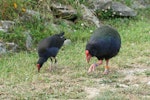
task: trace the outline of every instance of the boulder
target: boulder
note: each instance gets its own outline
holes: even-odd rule
[[[20,18],[21,21],[34,21],[34,18],[40,19],[40,13],[36,11],[32,10],[26,9],[25,14],[24,12]]]
[[[113,16],[117,15],[115,16],[128,17],[133,17],[137,15],[137,14],[134,10],[127,6],[119,2],[114,2],[111,0],[92,0],[91,3],[92,4],[88,7],[91,8],[96,12],[99,17],[103,17],[101,16],[102,14],[100,13],[105,13],[103,14],[109,16]]]
[[[131,8],[138,9],[150,8],[150,0],[134,0],[131,6],[133,7]]]
[[[111,8],[113,11],[114,13],[115,11],[115,15],[120,16],[129,17],[133,17],[137,15],[137,13],[132,9],[127,6],[122,4],[123,3],[117,2],[112,2],[112,4]]]
[[[99,10],[106,9],[110,8],[110,7],[112,4],[112,0],[91,0],[89,1],[90,3],[90,8],[94,10],[94,11]]]
[[[10,29],[14,26],[15,22],[7,20],[3,21],[5,20],[1,20],[0,23],[0,31],[6,32],[10,31],[8,30]]]
[[[74,8],[70,6],[64,5],[58,3],[54,4],[54,2],[51,6],[51,11],[52,9],[53,14],[55,17],[69,20],[75,21],[77,18],[77,12]]]
[[[5,43],[0,41],[0,55],[3,54],[7,53],[8,52],[16,52],[18,47],[18,45],[12,42],[13,43],[7,42]]]
[[[89,9],[84,5],[82,4],[81,6],[82,10],[81,8],[83,19],[86,20],[87,20],[93,23],[98,27],[102,26],[101,25],[101,24],[98,18],[97,19],[97,15],[96,17],[94,11]]]
[[[5,45],[7,51],[10,52],[17,52],[18,45],[13,42],[6,42]]]
[[[70,39],[67,39],[65,40],[63,45],[65,45],[66,46],[71,44],[72,43]]]
[[[26,48],[27,50],[31,50],[32,46],[32,38],[30,34],[30,31],[25,31],[24,34],[26,34]]]
[[[6,53],[6,48],[3,42],[0,42],[0,55]]]

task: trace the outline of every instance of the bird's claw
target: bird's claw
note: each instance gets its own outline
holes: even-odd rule
[[[110,71],[108,70],[110,69],[105,69],[103,73],[104,75],[108,75]]]
[[[89,73],[93,71],[95,71],[96,65],[97,64],[92,64],[89,69],[88,72]]]
[[[53,69],[53,67],[51,65],[49,68],[50,73]]]

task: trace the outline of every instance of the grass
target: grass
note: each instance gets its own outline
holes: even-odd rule
[[[95,28],[87,28],[84,30],[78,25],[73,28],[77,30],[72,34],[67,34],[67,37],[71,37],[73,39],[73,43],[68,46],[63,46],[57,56],[58,60],[58,64],[53,71],[49,72],[48,67],[51,62],[46,62],[42,68],[40,73],[38,73],[36,67],[37,55],[36,51],[27,52],[23,51],[18,53],[12,54],[8,54],[1,56],[0,61],[0,99],[6,100],[9,99],[27,99],[31,100],[34,99],[39,100],[43,99],[48,100],[60,99],[62,100],[73,99],[77,99],[108,100],[130,100],[128,99],[137,100],[150,100],[150,89],[148,83],[150,76],[150,63],[149,59],[150,49],[150,28],[149,24],[150,22],[146,15],[144,18],[140,17],[136,19],[119,18],[111,19],[103,22],[107,24],[114,26],[119,32],[121,36],[122,40],[122,46],[119,54],[115,57],[110,60],[111,71],[109,75],[101,75],[104,69],[105,61],[102,66],[98,67],[95,72],[88,74],[87,71],[90,65],[98,60],[94,57],[88,65],[85,60],[85,56],[84,52],[87,39],[91,36],[90,31]],[[126,87],[119,85],[121,84],[125,85]]]

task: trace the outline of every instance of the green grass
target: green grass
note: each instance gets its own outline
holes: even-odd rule
[[[90,30],[94,30],[94,27],[87,27],[83,30],[79,23],[74,26],[73,25],[71,30],[75,29],[75,32],[71,32],[66,29],[67,32],[66,37],[74,41],[71,45],[67,46],[63,46],[57,56],[58,62],[57,66],[55,67],[53,71],[49,72],[48,68],[51,62],[46,62],[42,68],[40,73],[37,72],[36,64],[38,57],[36,51],[31,51],[30,53],[25,51],[19,52],[20,53],[2,55],[0,58],[0,99],[6,100],[9,99],[27,99],[31,100],[34,99],[39,100],[43,99],[47,100],[62,99],[60,100],[75,99],[80,99],[105,100],[127,100],[131,99],[136,100],[150,100],[150,91],[148,83],[150,76],[150,63],[149,59],[150,49],[150,21],[147,17],[140,14],[137,18],[133,19],[129,19],[125,18],[124,19],[118,18],[108,20],[103,23],[111,25],[118,30],[121,36],[122,40],[122,46],[120,51],[118,55],[110,60],[111,71],[109,75],[103,75],[102,73],[104,69],[103,66],[105,66],[105,62],[99,67],[97,67],[95,72],[88,74],[87,71],[91,63],[96,63],[97,59],[93,57],[89,64],[87,64],[85,58],[85,54],[84,54],[86,42],[91,35]],[[117,85],[123,84],[129,87],[122,87]],[[90,99],[88,96],[90,95],[93,95]],[[92,89],[89,92],[87,88]],[[146,68],[146,71],[141,71]],[[94,96],[93,94],[98,94]],[[143,16],[144,18],[140,17]],[[60,28],[63,29],[63,27]]]

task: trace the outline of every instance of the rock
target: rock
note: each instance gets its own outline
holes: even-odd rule
[[[112,0],[90,0],[90,5],[91,3],[90,8],[92,8],[94,11],[99,10],[106,9],[110,8],[110,7],[112,4]]]
[[[131,86],[136,87],[137,87],[138,89],[139,85],[140,84],[134,84]]]
[[[130,86],[123,84],[119,84],[116,86],[123,88],[128,88]]]
[[[28,8],[24,14],[23,12],[23,14],[20,18],[21,21],[34,21],[34,18],[40,19],[40,13],[36,11],[32,10],[28,10]]]
[[[133,7],[131,8],[138,9],[150,8],[150,0],[134,0],[131,6]]]
[[[150,85],[150,81],[146,84],[149,85]]]
[[[93,11],[89,9],[84,5],[83,4],[81,5],[83,18],[85,20],[87,20],[93,23],[98,27],[102,26],[101,25],[101,24],[98,18],[95,16],[94,11]]]
[[[124,5],[119,2],[112,2],[112,4],[111,8],[113,11],[114,13],[115,11],[115,15],[120,16],[129,17],[133,17],[137,15],[137,14],[134,10],[130,8],[125,5]]]
[[[66,39],[64,42],[64,45],[70,45],[72,43],[70,39]]]
[[[5,32],[9,31],[7,29],[3,29],[1,25],[0,27],[0,31]]]
[[[111,13],[111,17],[112,16],[117,15],[117,16],[132,17],[136,16],[137,14],[134,10],[123,4],[119,2],[114,2],[111,0],[93,0],[91,4],[92,6],[93,7],[90,6],[96,13],[100,13],[99,17],[102,17],[100,15],[101,15],[101,11],[105,11],[103,12],[107,14],[106,15],[109,15],[110,16],[109,14],[106,13],[110,13]],[[109,11],[110,9],[110,12]]]
[[[26,14],[34,16],[40,16],[40,13],[36,11],[27,9],[26,12]]]
[[[16,23],[15,22],[7,20],[3,21],[5,20],[1,20],[0,23],[0,31],[7,32],[8,32],[8,30],[12,27],[14,27],[12,26]]]
[[[59,4],[58,3],[56,4],[53,3],[51,6],[51,11],[52,9],[53,14],[55,17],[69,20],[75,21],[77,18],[77,12],[73,7],[65,5]]]
[[[3,42],[0,42],[0,55],[6,53],[6,48]]]
[[[26,34],[26,46],[27,50],[31,50],[32,46],[32,37],[30,35],[30,31],[27,31],[23,33]]]
[[[7,42],[5,43],[6,49],[8,52],[16,52],[18,47],[18,45],[12,42],[10,43],[11,42]]]
[[[8,52],[16,52],[17,50],[18,45],[12,42],[13,43],[7,43],[9,42],[3,43],[5,42],[0,42],[0,55],[3,54],[7,53]]]

